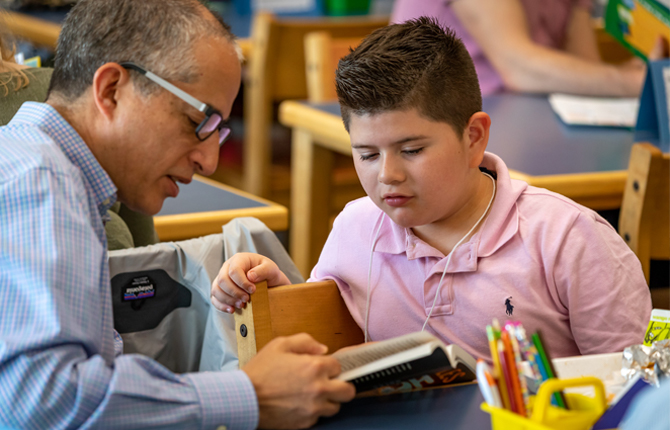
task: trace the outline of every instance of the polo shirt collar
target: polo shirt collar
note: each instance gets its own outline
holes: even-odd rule
[[[50,137],[72,163],[80,169],[90,186],[94,196],[96,205],[100,213],[104,217],[109,209],[116,201],[117,189],[109,176],[97,160],[84,141],[70,124],[51,106],[45,103],[25,102],[10,122],[14,124],[23,123],[36,126]]]
[[[522,181],[512,181],[507,167],[501,158],[494,154],[485,153],[481,166],[495,172],[497,176],[496,184],[497,188],[495,200],[489,213],[482,227],[473,239],[479,236],[479,245],[475,252],[479,257],[489,257],[516,235],[519,229],[519,218],[517,202],[522,193],[527,189],[528,185]]]
[[[488,216],[479,230],[469,241],[462,244],[456,249],[450,263],[449,273],[475,271],[479,257],[488,257],[510,240],[518,232],[519,224],[519,218],[516,202],[527,186],[526,182],[516,181],[512,182],[507,167],[497,155],[486,152],[481,166],[497,173],[496,188],[496,196]],[[420,258],[436,257],[442,260],[434,266],[434,271],[442,271],[446,262],[446,258],[442,253],[419,238],[410,229],[399,226],[386,216],[382,216],[380,220],[375,224],[375,232],[381,222],[381,228],[375,248],[375,252],[394,254],[406,253],[408,260]]]

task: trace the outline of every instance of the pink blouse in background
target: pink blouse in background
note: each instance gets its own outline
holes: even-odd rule
[[[436,17],[440,23],[449,27],[461,38],[473,59],[479,79],[482,95],[484,96],[501,91],[503,87],[502,79],[485,56],[480,46],[466,30],[448,5],[454,1],[442,0],[396,0],[394,6],[391,22],[400,23],[410,19],[422,16]],[[581,7],[591,10],[592,0],[520,0],[525,10],[532,39],[540,45],[559,49],[563,47],[572,8]]]

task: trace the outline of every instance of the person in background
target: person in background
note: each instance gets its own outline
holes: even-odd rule
[[[601,61],[595,37],[591,16],[591,0],[395,0],[391,21],[397,23],[421,16],[435,17],[442,24],[452,28],[463,41],[473,59],[480,82],[482,95],[486,96],[503,90],[531,93],[550,93],[557,92],[596,96],[625,96],[636,97],[640,94],[646,73],[646,64],[637,57],[618,65],[606,64]],[[660,39],[649,59],[659,59],[668,53]]]
[[[9,41],[8,35],[4,34],[5,28],[1,10],[0,12],[0,126],[7,124],[16,112],[25,101],[44,102],[52,72],[52,68],[30,68],[26,66],[17,64],[14,60],[15,49]]]
[[[106,212],[118,199],[133,210],[149,215],[158,213],[166,197],[177,197],[180,183],[189,183],[194,173],[210,175],[217,166],[220,146],[229,132],[226,122],[241,82],[240,52],[228,27],[197,0],[81,0],[74,6],[63,23],[46,103],[25,102],[7,125],[0,127],[0,322],[0,426],[24,429],[82,428],[162,428],[235,429],[308,427],[321,416],[337,413],[340,403],[354,398],[354,385],[333,379],[341,370],[336,359],[325,356],[326,347],[305,334],[275,339],[238,371],[174,374],[150,358],[135,354],[123,354],[123,341],[114,329],[106,237],[103,222]]]
[[[475,357],[491,358],[485,328],[494,319],[520,321],[529,333],[541,330],[549,355],[559,357],[620,351],[643,338],[651,311],[650,295],[639,260],[608,222],[593,211],[559,194],[511,178],[504,161],[486,150],[492,120],[482,109],[482,99],[474,66],[462,42],[448,29],[443,29],[433,18],[423,17],[376,30],[338,63],[336,87],[344,124],[350,135],[355,168],[367,196],[349,203],[336,219],[309,281],[334,280],[354,320],[372,341],[383,340],[424,329],[448,344],[457,344]],[[234,255],[223,266],[212,286],[212,304],[226,313],[245,304],[256,283],[267,279],[269,287],[289,283],[276,264],[263,256],[247,253]]]

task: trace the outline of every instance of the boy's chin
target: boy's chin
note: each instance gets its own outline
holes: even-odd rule
[[[395,224],[403,228],[412,228],[418,225],[415,219],[398,213],[400,211],[396,210],[384,210],[384,212],[388,218],[392,220]]]

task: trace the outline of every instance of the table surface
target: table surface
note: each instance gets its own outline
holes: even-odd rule
[[[269,204],[261,200],[241,192],[230,187],[218,187],[211,184],[200,179],[195,179],[189,185],[179,184],[180,191],[177,198],[170,198],[166,199],[161,210],[156,216],[173,215],[238,209],[247,208],[267,207]]]
[[[626,170],[633,141],[633,131],[625,128],[587,126],[569,126],[563,123],[553,111],[546,96],[508,94],[486,96],[483,101],[483,111],[490,115],[492,122],[487,150],[501,157],[509,168],[526,174],[536,176]],[[304,102],[304,105],[340,117],[339,103],[315,104]]]
[[[265,223],[272,231],[285,231],[288,227],[288,208],[210,179],[195,174],[193,181],[189,185],[180,184],[180,192],[177,198],[170,198],[166,199],[161,210],[154,218],[154,225],[161,241],[182,240],[220,232],[223,225],[235,218],[242,217],[254,217]]]
[[[468,430],[491,429],[490,416],[479,409],[483,399],[476,383],[457,386],[377,397],[358,398],[349,403],[343,404],[339,413],[333,417],[321,419],[314,428],[319,430],[334,429],[419,429],[424,430],[435,429]]]

